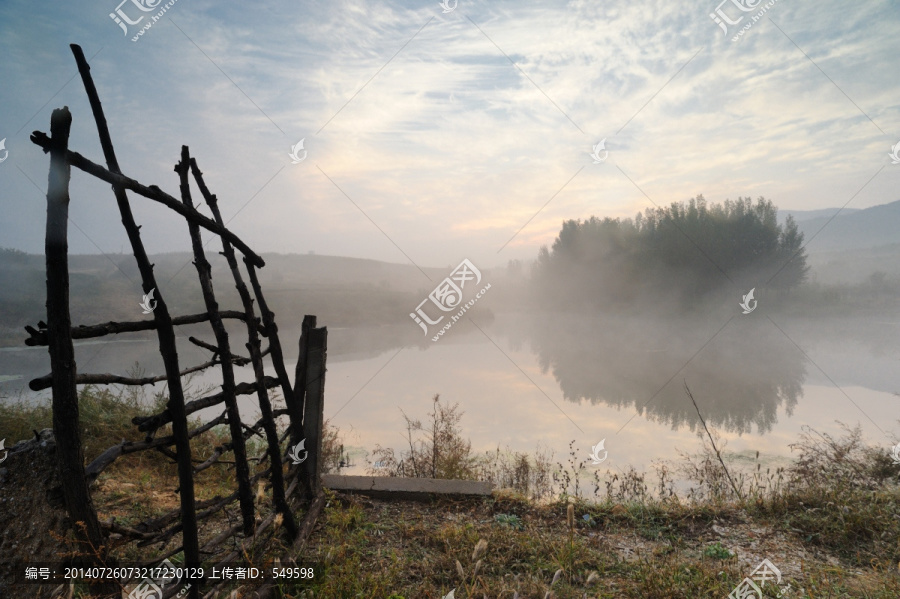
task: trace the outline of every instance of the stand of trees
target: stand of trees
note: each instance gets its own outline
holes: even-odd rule
[[[566,220],[551,249],[542,246],[532,272],[537,299],[543,304],[564,308],[581,307],[626,307],[642,300],[653,300],[677,306],[693,305],[720,289],[749,291],[753,287],[788,290],[805,280],[808,269],[802,236],[791,216],[782,226],[777,223],[777,206],[760,196],[754,204],[749,197],[711,205],[701,195],[688,201],[640,213],[633,219],[590,218],[584,221]]]

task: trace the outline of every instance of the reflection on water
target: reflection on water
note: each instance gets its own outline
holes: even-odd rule
[[[584,398],[592,403],[636,410],[647,418],[676,428],[699,425],[697,413],[683,390],[684,382],[689,386],[708,424],[738,433],[750,433],[755,423],[758,432],[769,432],[776,423],[779,407],[790,415],[803,393],[803,384],[806,374],[806,358],[777,328],[735,318],[719,331],[720,323],[672,324],[668,322],[559,315],[552,319],[533,320],[530,326],[521,330],[527,340],[536,353],[543,372],[551,371],[566,400],[577,403]]]
[[[78,371],[82,373],[106,373],[125,374],[139,364],[145,376],[157,376],[165,373],[156,337],[151,334],[143,333],[75,341],[75,357]],[[415,331],[397,327],[373,327],[361,329],[329,329],[329,362],[358,361],[378,354],[387,348],[398,347],[416,338]],[[49,357],[47,347],[29,347],[0,347],[0,395],[16,396],[22,393],[26,398],[49,397],[49,390],[33,394],[27,387],[29,381],[49,373]],[[211,353],[187,341],[190,335],[214,343],[207,324],[176,327],[178,359],[181,369],[208,361]],[[293,372],[298,352],[299,328],[279,330],[279,334],[289,372]],[[232,352],[247,354],[241,343],[246,331],[234,322],[226,322],[232,341]],[[215,368],[193,378],[199,385],[219,384],[220,378]],[[235,369],[239,381],[253,381],[252,368]],[[268,343],[263,339],[263,348]]]
[[[900,356],[898,331],[877,323],[768,320],[754,316],[688,321],[621,319],[555,314],[533,317],[500,315],[481,331],[464,321],[438,344],[424,343],[416,326],[329,330],[325,417],[342,430],[343,442],[357,465],[346,473],[363,473],[366,454],[378,444],[401,451],[405,446],[402,414],[425,419],[437,392],[450,403],[459,403],[464,415],[460,425],[477,452],[502,448],[533,453],[540,445],[555,452],[557,461],[566,461],[571,440],[579,459],[587,460],[591,447],[605,438],[609,457],[601,469],[648,468],[654,459],[677,457],[677,450],[696,451],[697,414],[682,388],[687,382],[708,424],[719,431],[731,452],[785,457],[804,423],[823,431],[839,432],[834,420],[860,424],[872,443],[886,440],[873,421],[886,432],[897,429],[896,367]],[[137,361],[149,375],[163,372],[155,338],[143,341],[78,344],[75,354],[80,372],[124,373]],[[0,376],[23,376],[19,380],[0,382],[0,393],[10,396],[49,369],[46,347],[17,351],[0,351]],[[178,349],[183,368],[209,359],[209,354],[185,341],[188,334],[209,338],[208,328],[182,329]],[[293,372],[299,331],[280,331],[289,372]],[[239,401],[247,418],[259,412],[252,395]],[[218,374],[214,370],[196,379],[196,385],[219,384]],[[252,380],[251,368],[237,369],[238,381]],[[204,418],[218,415],[213,409],[202,412]],[[237,339],[241,329],[230,327]]]

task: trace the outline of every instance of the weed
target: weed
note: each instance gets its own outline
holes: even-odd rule
[[[733,554],[719,542],[706,546],[703,551],[704,556],[716,559],[723,560],[733,557]]]
[[[498,524],[518,530],[524,529],[524,526],[520,517],[516,515],[502,514],[495,515],[495,520]]]

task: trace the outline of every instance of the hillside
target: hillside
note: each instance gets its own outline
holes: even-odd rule
[[[810,254],[824,252],[876,247],[900,242],[900,200],[864,209],[844,209],[839,212],[837,208],[808,211],[783,211],[778,214],[780,218],[792,213],[807,244],[807,249]]]
[[[416,266],[334,256],[265,254],[266,266],[259,275],[269,306],[276,314],[282,327],[298,326],[304,314],[316,314],[321,322],[333,327],[366,326],[407,323],[409,313],[448,272],[446,268],[424,268],[427,278]],[[70,273],[72,321],[75,325],[146,318],[139,306],[143,293],[135,260],[128,254],[70,256]],[[44,256],[0,249],[0,346],[20,346],[26,335],[22,327],[46,319],[44,300],[46,290]],[[155,274],[173,315],[203,312],[203,302],[191,256],[186,253],[171,253],[151,256]],[[209,258],[213,267],[213,283],[219,304],[225,309],[240,309],[241,305],[224,258],[211,252]]]
[[[262,255],[268,264],[258,273],[269,303],[283,327],[298,325],[304,314],[315,314],[332,328],[408,324],[408,315],[453,267],[422,267],[367,259],[309,254],[269,254]],[[807,242],[814,237],[807,247],[810,282],[833,285],[881,284],[900,279],[900,201],[864,209],[831,209],[779,212],[779,221],[793,213]],[[69,255],[72,319],[75,325],[145,318],[138,305],[143,294],[135,259],[129,254]],[[21,346],[25,335],[23,327],[45,319],[44,297],[46,292],[44,256],[0,248],[0,346]],[[173,314],[189,314],[203,311],[203,302],[190,253],[182,252],[151,255],[157,279]],[[524,273],[520,270],[482,268],[482,273],[497,287],[483,305],[515,309],[526,299]],[[210,250],[208,258],[213,264],[213,281],[218,300],[224,308],[240,309],[240,302],[223,257]]]

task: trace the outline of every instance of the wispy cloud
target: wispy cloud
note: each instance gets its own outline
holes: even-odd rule
[[[701,193],[715,201],[740,195],[766,195],[783,207],[802,209],[841,205],[886,159],[887,150],[900,138],[899,85],[888,76],[899,53],[898,16],[888,1],[849,6],[833,1],[814,3],[779,2],[736,43],[726,38],[708,16],[716,6],[650,2],[460,2],[455,12],[443,14],[437,2],[352,3],[266,2],[250,6],[181,0],[135,44],[107,16],[117,3],[76,2],[40,15],[24,0],[12,0],[0,8],[0,48],[7,59],[0,67],[0,138],[7,136],[12,158],[0,166],[0,204],[6,217],[0,223],[0,244],[40,252],[42,245],[41,197],[16,167],[45,183],[47,160],[26,138],[32,129],[47,129],[51,109],[68,103],[75,116],[72,146],[99,162],[100,151],[78,77],[16,136],[15,132],[76,72],[66,45],[81,42],[91,61],[124,170],[139,180],[176,191],[172,169],[182,142],[190,145],[228,219],[256,194],[230,225],[261,251],[306,251],[407,261],[396,245],[421,265],[444,265],[464,254],[483,264],[534,256],[540,243],[551,243],[563,219],[596,215],[628,216],[653,205],[619,170],[626,172],[654,202],[665,204]],[[72,215],[99,246],[113,251],[123,243],[108,191],[75,174]],[[150,251],[188,248],[186,235],[162,209],[138,208]],[[885,171],[853,202],[856,208],[896,200],[897,172]],[[498,249],[582,166],[586,167],[498,256]],[[595,166],[587,155],[605,137],[610,160]],[[294,166],[286,154],[303,137],[308,159]],[[325,171],[383,231],[384,236],[320,172]],[[73,236],[72,251],[95,252],[92,245]]]

